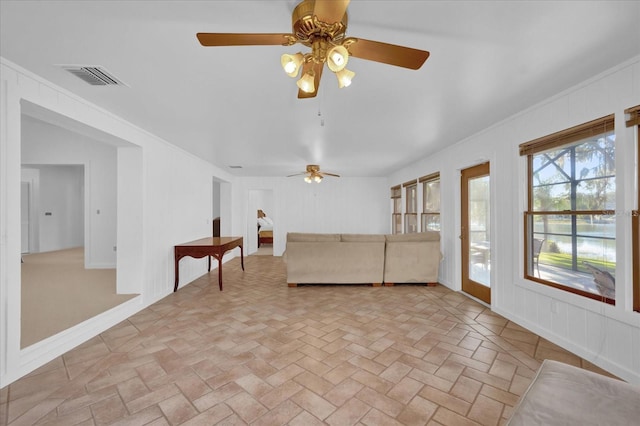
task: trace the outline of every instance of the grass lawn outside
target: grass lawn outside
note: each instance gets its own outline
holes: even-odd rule
[[[539,255],[539,263],[542,264],[553,266],[569,270],[572,270],[572,256],[569,254],[544,252]],[[587,258],[578,258],[577,261],[578,271],[580,272],[589,273],[590,271],[585,267],[584,263],[585,261],[596,268],[607,271],[614,274],[616,265],[614,262],[610,262],[597,259]]]

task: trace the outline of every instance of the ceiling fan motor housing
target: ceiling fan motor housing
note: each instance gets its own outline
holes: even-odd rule
[[[292,25],[293,33],[301,44],[312,47],[314,39],[320,38],[326,41],[338,44],[344,38],[347,26],[348,16],[346,11],[340,21],[332,23],[326,23],[318,20],[314,14],[315,0],[305,0],[296,6],[292,14]]]

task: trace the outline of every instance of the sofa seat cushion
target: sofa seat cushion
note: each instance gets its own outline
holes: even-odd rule
[[[507,424],[511,426],[530,425],[622,425],[638,424],[640,417],[640,388],[619,380],[559,362],[547,359],[543,363],[530,385],[520,400]]]

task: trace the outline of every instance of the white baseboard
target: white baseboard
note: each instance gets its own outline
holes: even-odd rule
[[[569,341],[547,329],[542,328],[538,325],[512,313],[501,309],[493,308],[493,311],[557,345],[586,360],[616,376],[628,382],[636,385],[640,385],[640,374],[633,371],[602,356],[602,354],[596,353]]]

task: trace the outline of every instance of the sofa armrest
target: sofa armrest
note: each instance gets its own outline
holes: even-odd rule
[[[442,256],[440,249],[440,245],[439,238],[417,234],[408,234],[403,238],[399,237],[391,238],[387,237],[385,260],[384,283],[438,283],[439,266]]]
[[[537,425],[627,425],[636,424],[640,418],[640,388],[619,380],[559,362],[546,359],[541,366],[529,387],[522,396],[507,425],[512,426]]]

